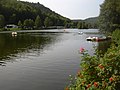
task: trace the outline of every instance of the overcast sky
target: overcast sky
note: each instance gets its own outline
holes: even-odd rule
[[[47,7],[59,14],[60,14],[65,17],[72,19],[85,19],[85,18],[98,16],[100,11],[99,8],[100,10],[100,4],[102,4],[104,0],[20,0],[23,1],[36,2],[40,2],[38,3],[42,4]]]

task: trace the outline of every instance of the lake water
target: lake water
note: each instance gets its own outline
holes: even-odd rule
[[[0,90],[64,90],[64,88],[69,82],[69,75],[75,75],[78,70],[79,70],[80,58],[79,49],[82,47],[86,49],[92,55],[94,52],[93,48],[92,48],[94,45],[98,47],[98,49],[106,50],[104,49],[109,46],[106,45],[110,45],[106,41],[102,42],[90,42],[86,41],[86,37],[99,35],[97,29],[82,30],[74,29],[61,30],[63,29],[60,30],[50,30],[42,31],[34,30],[27,32],[29,31],[19,31],[17,36],[13,36],[12,37],[11,32],[1,32],[0,35]],[[79,30],[80,31],[84,32],[84,34],[78,34]]]

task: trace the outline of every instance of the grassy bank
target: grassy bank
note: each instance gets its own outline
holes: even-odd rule
[[[22,30],[22,28],[10,28],[6,29],[4,28],[0,28],[0,31],[13,31]]]

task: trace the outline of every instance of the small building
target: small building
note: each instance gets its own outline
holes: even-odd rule
[[[18,28],[18,26],[13,24],[8,24],[10,25],[6,25],[5,28],[6,29],[17,28]]]

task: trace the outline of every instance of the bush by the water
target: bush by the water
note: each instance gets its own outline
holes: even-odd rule
[[[119,39],[120,31],[118,30],[114,32],[113,33],[112,37],[113,37],[116,43],[113,43],[110,48],[108,48],[107,52],[103,54],[100,54],[97,49],[96,52],[93,56],[90,56],[84,48],[82,48],[81,47],[80,52],[82,54],[81,67],[80,65],[81,69],[81,70],[77,72],[77,75],[75,76],[71,76],[70,74],[70,84],[64,89],[67,90],[119,90],[120,86],[119,87],[120,83],[120,44],[116,41],[119,41],[120,42],[119,40],[120,38]]]

